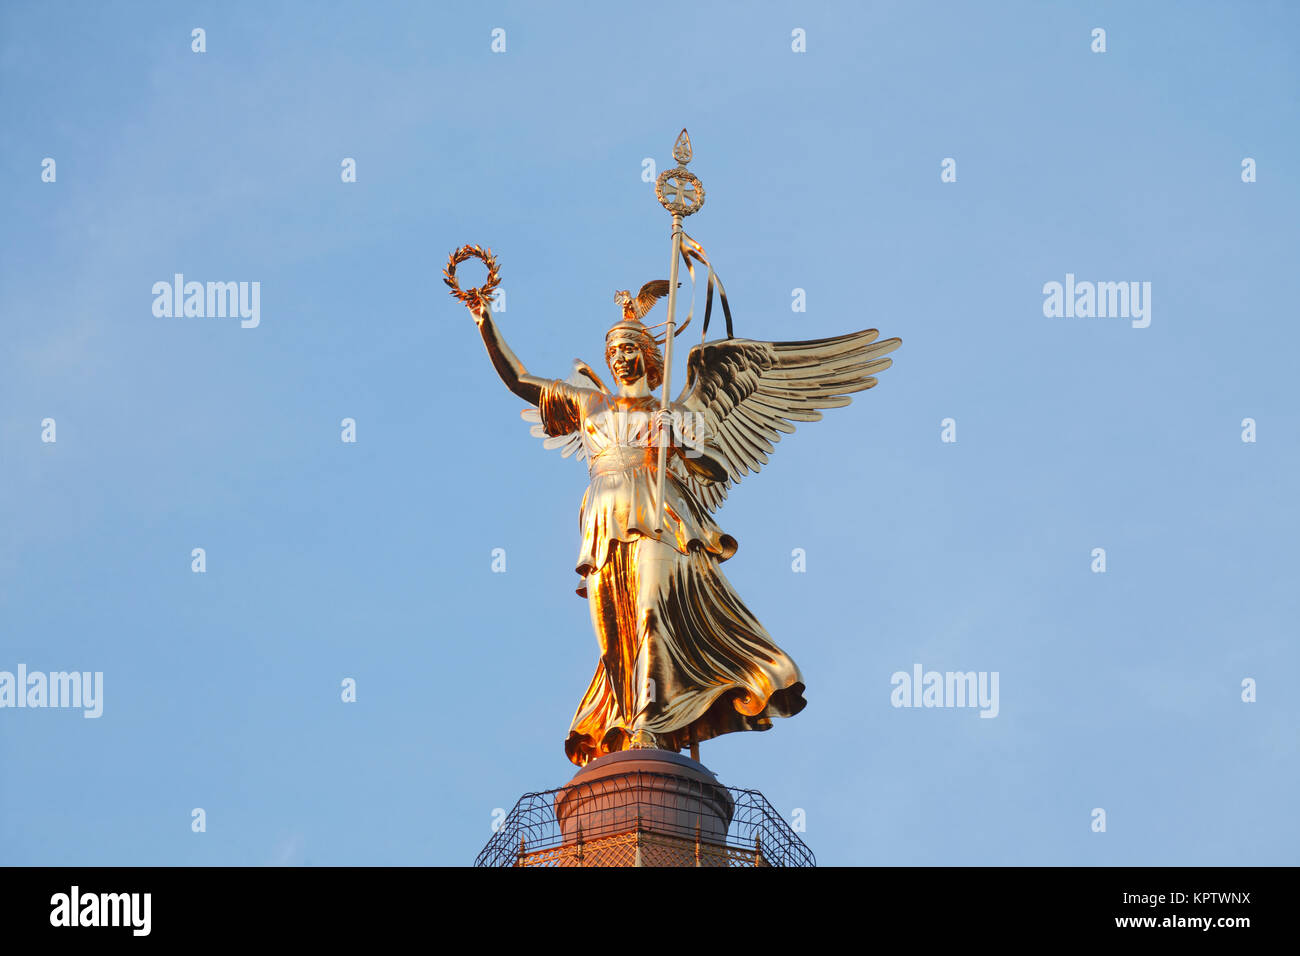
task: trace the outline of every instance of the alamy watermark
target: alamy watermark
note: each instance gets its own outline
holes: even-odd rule
[[[103,672],[28,672],[25,664],[19,662],[16,673],[0,670],[0,708],[80,708],[84,710],[83,717],[88,719],[101,717],[103,709]]]
[[[915,663],[911,672],[897,671],[891,677],[891,705],[896,708],[924,707],[929,708],[979,707],[981,718],[995,718],[999,712],[999,672],[952,672],[924,671],[921,664]]]
[[[260,323],[260,281],[218,282],[186,282],[182,273],[176,273],[171,283],[161,280],[153,284],[152,293],[155,297],[152,308],[155,317],[185,317],[212,318],[239,317],[241,328],[256,328]]]
[[[1050,318],[1065,317],[1131,318],[1133,328],[1147,328],[1151,321],[1151,281],[1130,281],[1108,282],[1076,281],[1074,273],[1067,273],[1064,283],[1053,281],[1045,283],[1042,290],[1044,296],[1043,315]]]
[[[701,412],[672,410],[664,416],[665,426],[661,432],[654,424],[654,414],[636,410],[610,409],[605,412],[612,436],[618,445],[637,447],[659,447],[663,445],[681,447],[683,456],[690,458],[700,457],[707,442],[710,431],[706,414]]]
[[[50,925],[56,927],[119,927],[130,928],[134,936],[148,936],[151,931],[151,893],[104,893],[82,892],[79,886],[73,884],[68,893],[56,893],[51,898]]]

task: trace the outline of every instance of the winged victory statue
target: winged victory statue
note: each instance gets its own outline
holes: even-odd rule
[[[580,507],[581,540],[577,554],[578,594],[587,600],[599,650],[595,673],[575,712],[565,744],[568,759],[581,766],[607,753],[639,747],[678,751],[726,733],[769,730],[773,718],[793,716],[806,706],[804,676],[745,605],[720,568],[737,550],[737,540],[723,530],[714,517],[732,487],[764,466],[782,435],[792,433],[797,423],[821,420],[823,409],[849,405],[851,394],[873,388],[901,339],[880,339],[876,329],[809,341],[767,342],[728,337],[698,344],[689,351],[685,388],[667,405],[652,393],[663,383],[664,361],[660,346],[673,332],[658,335],[641,321],[673,284],[662,279],[615,295],[623,315],[605,334],[605,356],[613,387],[578,360],[568,380],[532,376],[507,345],[484,296],[467,300],[492,363],[507,388],[533,407],[523,414],[547,445],[586,462],[590,481]],[[660,444],[668,444],[662,503],[656,496]]]

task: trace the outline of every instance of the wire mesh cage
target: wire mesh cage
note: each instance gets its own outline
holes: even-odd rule
[[[815,856],[760,792],[727,787],[682,776],[637,770],[623,774],[522,796],[477,858],[474,866],[497,867],[530,866],[632,866],[815,867]]]

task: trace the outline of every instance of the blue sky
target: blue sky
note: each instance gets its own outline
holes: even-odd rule
[[[0,708],[0,864],[467,864],[491,835],[492,810],[570,778],[561,743],[598,653],[573,570],[584,467],[541,449],[491,370],[471,319],[439,281],[447,252],[472,241],[500,254],[508,304],[500,328],[532,372],[564,377],[575,355],[598,364],[615,292],[666,273],[669,220],[640,176],[645,156],[664,166],[679,128],[689,127],[708,203],[688,224],[725,280],[741,337],[790,341],[873,327],[904,342],[877,388],[783,441],[768,467],[736,488],[718,518],[741,548],[723,570],[806,677],[808,708],[770,731],[706,742],[702,759],[729,785],[760,789],[784,816],[802,810],[820,864],[1296,864],[1299,468],[1293,275],[1300,208],[1297,129],[1300,16],[1291,4],[695,4],[676,26],[648,7],[408,4],[6,4],[0,11],[0,322],[0,669],[103,671],[105,713]],[[261,283],[261,322],[153,316],[151,287],[173,277]],[[891,707],[891,674],[924,669],[999,672],[1000,712]],[[1044,283],[1078,280],[1151,282],[1151,323],[1043,316]],[[356,444],[340,441],[342,418],[357,420]],[[357,182],[340,182],[342,158],[356,159]],[[343,678],[357,680],[357,702],[340,702]],[[491,572],[492,549],[506,549],[507,573]],[[206,549],[207,573],[190,571],[194,547]],[[1094,27],[1107,30],[1107,52],[1090,51]],[[206,53],[191,52],[192,28],[206,29]],[[956,159],[957,182],[939,181],[944,158]]]

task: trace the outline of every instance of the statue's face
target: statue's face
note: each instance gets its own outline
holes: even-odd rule
[[[618,384],[632,386],[646,374],[644,357],[640,345],[633,340],[617,337],[608,344],[606,357],[611,372]]]

